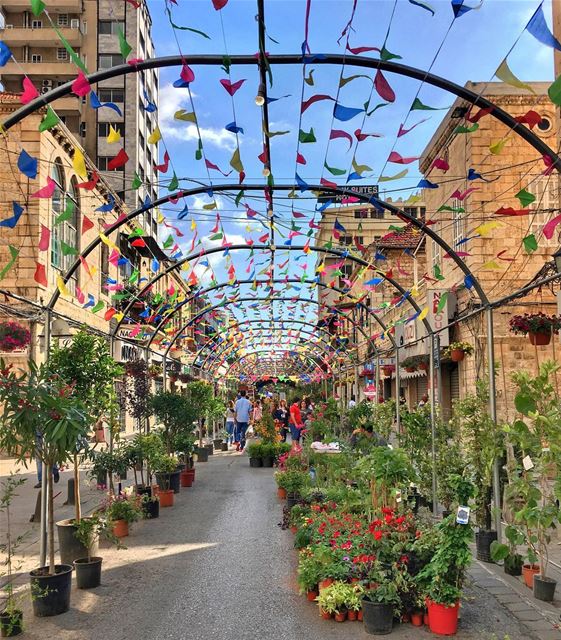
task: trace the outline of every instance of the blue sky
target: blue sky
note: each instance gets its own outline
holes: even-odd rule
[[[553,52],[522,30],[540,2],[533,0],[486,0],[481,7],[454,20],[449,0],[429,0],[435,15],[404,0],[398,0],[390,23],[394,1],[358,0],[350,46],[382,46],[389,26],[386,49],[402,57],[401,63],[424,69],[463,85],[467,80],[489,82],[502,60],[516,42],[508,58],[509,67],[521,80],[553,80]],[[416,94],[424,104],[445,108],[455,100],[450,94],[392,74],[385,75],[396,95],[396,101],[364,119],[362,114],[347,122],[333,121],[333,101],[315,103],[302,116],[302,129],[307,132],[313,127],[318,142],[299,146],[307,165],[295,165],[302,84],[302,66],[273,67],[272,97],[291,96],[270,104],[271,131],[287,130],[291,133],[271,139],[272,170],[276,184],[293,182],[295,169],[306,182],[316,182],[322,177],[344,184],[346,177],[336,179],[323,168],[325,160],[332,167],[350,170],[354,152],[357,162],[372,167],[363,183],[375,183],[379,174],[392,175],[403,169],[402,165],[385,163],[392,148],[404,156],[419,156],[446,111],[407,113]],[[241,157],[249,183],[263,182],[262,165],[256,156],[262,151],[261,110],[253,103],[258,85],[257,67],[231,67],[231,81],[246,80],[232,99],[218,81],[228,76],[219,68],[193,66],[195,81],[190,85],[207,159],[227,173],[237,137],[223,128],[234,120],[245,132],[239,135]],[[165,4],[159,0],[149,2],[153,20],[153,34],[157,55],[183,54],[188,62],[191,54],[251,54],[257,51],[257,4],[252,0],[231,0],[221,12],[215,11],[210,0],[180,1],[172,7],[174,23],[205,31],[212,39],[208,40],[186,31],[176,31],[179,47],[164,11]],[[177,175],[215,184],[236,181],[236,172],[227,179],[194,159],[197,137],[194,125],[172,119],[178,109],[192,110],[186,90],[172,88],[180,69],[163,69],[160,73],[160,96],[159,123]],[[305,2],[301,0],[265,0],[267,33],[278,42],[266,41],[269,53],[298,53],[304,38]],[[336,43],[351,14],[352,0],[312,0],[308,41],[312,53],[344,53],[345,39]],[[266,233],[259,216],[249,221],[242,206],[236,209],[232,201],[222,196],[216,199],[228,241],[236,243]],[[304,100],[317,93],[336,96],[339,78],[366,72],[351,66],[350,53],[345,68],[309,63],[305,74],[314,69],[314,86],[304,85]],[[308,220],[313,214],[314,200],[276,197],[275,208],[281,236],[285,237],[291,222],[291,208],[310,216],[297,221],[305,234]],[[339,105],[361,108],[371,94],[373,85],[371,77],[357,79],[340,89]],[[199,238],[205,238],[205,247],[218,244],[207,239],[214,224],[216,211],[201,211],[201,206],[212,201],[207,197],[189,200],[190,210],[197,221]],[[328,140],[331,128],[342,129],[352,134],[359,126],[363,132],[380,134],[355,145],[350,152],[346,140]],[[306,272],[309,277],[315,276],[315,257],[289,254],[289,277]],[[421,177],[414,162],[406,179],[396,183],[386,183],[388,190],[405,189],[390,195],[408,197]],[[226,270],[229,264],[220,253],[209,260],[220,282],[227,279]],[[246,277],[247,251],[232,257],[237,277]],[[426,117],[431,118],[397,141],[395,136],[401,123],[411,126]],[[264,201],[247,196],[243,202],[264,215]],[[186,234],[185,251],[191,244],[190,221],[177,223]],[[551,25],[551,1],[544,2],[544,14]],[[370,106],[382,102],[374,90]],[[210,276],[199,266],[196,272],[206,280]],[[287,253],[277,255],[276,264],[284,263]],[[294,244],[304,244],[306,236],[296,236]],[[265,264],[265,256],[255,255],[255,261]],[[173,220],[174,214],[169,208],[164,212]],[[477,0],[466,0],[473,7]]]

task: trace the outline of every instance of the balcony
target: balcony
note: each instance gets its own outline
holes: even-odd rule
[[[44,61],[40,63],[24,62],[19,62],[17,66],[13,61],[9,61],[1,70],[1,77],[15,76],[21,78],[23,73],[28,76],[33,80],[33,76],[47,76],[51,77],[68,76],[68,79],[75,78],[77,73],[76,68],[70,61]]]
[[[2,40],[10,47],[18,47],[28,45],[38,47],[47,47],[60,48],[61,44],[54,35],[52,29],[48,28],[43,28],[35,29],[29,28],[15,27],[10,29],[4,29],[1,33]],[[60,28],[62,34],[73,47],[82,47],[82,34],[79,28]]]
[[[71,96],[67,96],[56,100],[52,104],[52,106],[56,112],[60,115],[70,115],[77,114],[81,113],[82,108],[82,104],[80,99],[76,97]]]
[[[58,13],[81,14],[83,10],[83,4],[82,0],[49,0],[47,7],[50,13]],[[25,11],[29,11],[30,7],[29,0],[7,0],[2,3],[2,10],[6,13],[19,13]]]

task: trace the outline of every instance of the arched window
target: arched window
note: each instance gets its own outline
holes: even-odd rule
[[[54,181],[56,185],[51,199],[51,205],[52,209],[51,216],[51,265],[58,269],[62,269],[61,234],[60,224],[57,224],[57,219],[64,210],[65,194],[65,184],[64,171],[61,161],[58,157],[54,163],[51,172],[51,177]]]

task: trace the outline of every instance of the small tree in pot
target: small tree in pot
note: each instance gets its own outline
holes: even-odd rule
[[[101,576],[102,558],[93,555],[98,540],[101,535],[106,539],[116,544],[118,548],[123,548],[116,536],[114,536],[105,518],[100,517],[96,512],[88,518],[82,518],[78,524],[76,529],[75,536],[87,550],[87,557],[76,559],[74,563],[76,574],[76,582],[77,588],[84,589],[95,588],[101,584]]]
[[[31,572],[31,580],[34,611],[37,616],[56,615],[67,611],[70,605],[71,565],[55,565],[53,466],[73,460],[77,442],[85,437],[92,422],[92,418],[81,401],[72,394],[72,388],[53,375],[44,365],[38,366],[30,361],[29,371],[17,375],[1,361],[0,366],[0,401],[4,408],[0,421],[0,448],[24,464],[28,458],[36,457],[42,462],[48,485],[47,522],[49,564]]]
[[[176,451],[175,446],[175,438],[184,429],[186,425],[191,425],[196,418],[196,413],[190,401],[186,397],[176,393],[160,391],[153,396],[151,400],[151,406],[156,419],[162,426],[162,438],[165,446],[166,452],[170,455]]]
[[[164,455],[160,455],[150,462],[156,475],[159,487],[160,507],[169,507],[173,506],[174,500],[174,491],[171,487],[171,478],[173,474],[178,473],[177,468],[178,462],[177,458]]]

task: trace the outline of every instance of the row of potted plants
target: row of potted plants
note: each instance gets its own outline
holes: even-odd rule
[[[273,467],[279,456],[284,454],[290,450],[290,444],[279,442],[268,442],[261,440],[261,441],[249,444],[246,449],[249,459],[250,467],[256,468],[259,467]]]

